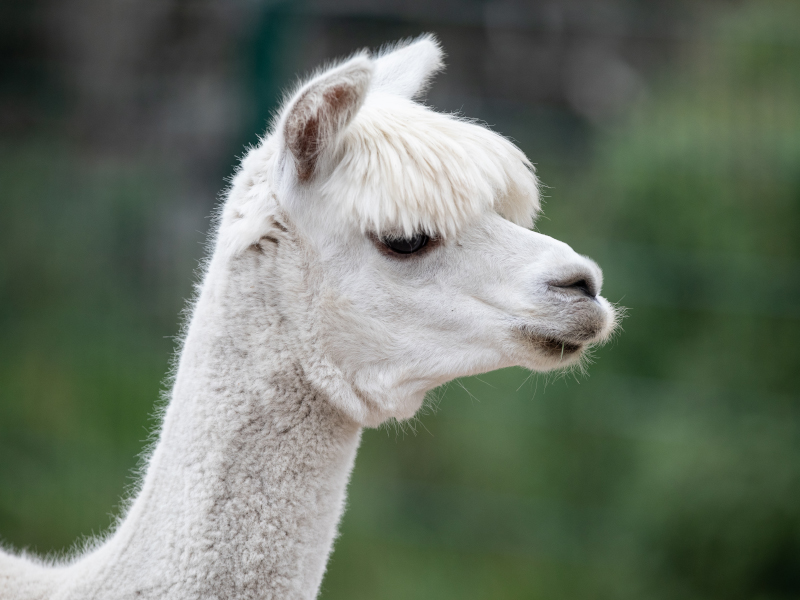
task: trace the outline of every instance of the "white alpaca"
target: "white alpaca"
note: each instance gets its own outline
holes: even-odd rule
[[[614,311],[602,296],[600,268],[564,244],[528,229],[539,208],[536,179],[528,159],[509,141],[479,125],[433,111],[412,101],[442,64],[440,48],[430,36],[375,57],[362,53],[310,79],[287,101],[269,136],[244,158],[221,213],[215,246],[190,320],[162,429],[138,493],[113,533],[67,563],[49,564],[0,552],[0,599],[309,599],[318,592],[337,527],[362,427],[413,416],[427,391],[453,378],[513,365],[543,371],[576,363],[587,345],[606,339],[614,325]]]

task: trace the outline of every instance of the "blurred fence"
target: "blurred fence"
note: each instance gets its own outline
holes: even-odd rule
[[[351,486],[349,506],[323,588],[322,598],[792,598],[800,595],[800,189],[800,6],[793,2],[410,2],[322,1],[302,3],[153,1],[135,4],[67,0],[3,5],[0,170],[0,537],[45,553],[108,526],[150,427],[183,301],[190,293],[194,263],[201,255],[208,214],[243,144],[254,142],[292,77],[329,58],[424,31],[438,33],[448,54],[448,69],[428,95],[431,105],[482,119],[522,145],[548,186],[545,216],[536,227],[596,259],[605,270],[604,295],[630,309],[621,336],[597,352],[588,377],[533,376],[515,369],[453,383],[431,394],[432,409],[409,425],[366,432]]]

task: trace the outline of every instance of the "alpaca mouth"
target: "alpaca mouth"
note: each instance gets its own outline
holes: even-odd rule
[[[522,323],[518,322],[516,327],[518,334],[523,338],[528,349],[533,349],[538,356],[544,359],[548,369],[575,363],[587,348],[607,340],[616,323],[614,309],[609,307],[604,299],[600,298],[590,301],[581,301],[580,306],[572,305],[575,310],[566,314],[546,314],[543,320],[539,314],[540,326],[536,320],[529,317]]]

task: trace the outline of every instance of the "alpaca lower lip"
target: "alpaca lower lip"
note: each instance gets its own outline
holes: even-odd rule
[[[559,354],[568,355],[573,354],[579,351],[583,348],[582,344],[560,340],[553,338],[543,338],[538,340],[537,341],[538,345],[547,352],[553,354]]]
[[[523,328],[521,331],[525,338],[534,345],[541,351],[549,355],[556,356],[566,356],[575,354],[581,351],[584,347],[586,343],[565,340],[551,336],[541,335]]]

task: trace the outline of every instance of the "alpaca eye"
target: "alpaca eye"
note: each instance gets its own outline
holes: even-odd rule
[[[409,238],[389,238],[382,240],[385,245],[393,251],[399,254],[410,254],[418,251],[428,244],[429,237],[423,233],[419,233]]]

